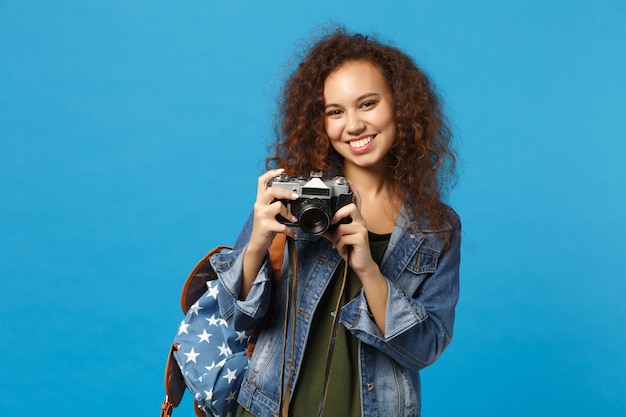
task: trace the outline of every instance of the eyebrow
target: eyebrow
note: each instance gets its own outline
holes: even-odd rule
[[[370,93],[366,93],[358,97],[357,98],[355,101],[358,102],[363,100],[367,98],[374,97],[374,96],[379,98],[380,94],[372,92]],[[324,109],[326,109],[332,107],[342,107],[338,104],[332,103],[330,103],[326,105],[325,104]]]

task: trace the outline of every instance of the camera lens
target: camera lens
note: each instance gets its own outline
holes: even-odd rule
[[[319,200],[314,199],[305,201],[300,207],[299,213],[299,227],[305,232],[312,235],[322,235],[329,227],[332,219],[331,214],[326,204]]]

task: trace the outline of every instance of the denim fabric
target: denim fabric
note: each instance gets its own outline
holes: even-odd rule
[[[408,210],[402,208],[381,265],[381,271],[387,280],[388,288],[385,334],[380,332],[369,311],[363,291],[340,310],[340,322],[359,340],[362,416],[420,416],[420,385],[419,370],[433,363],[442,353],[452,338],[455,308],[458,299],[461,227],[459,217],[451,210],[450,222],[444,228],[433,230],[422,224],[418,232]],[[256,416],[265,417],[278,414],[279,384],[283,360],[282,355],[284,319],[284,305],[287,277],[291,278],[287,252],[279,284],[274,283],[272,270],[267,258],[254,282],[246,300],[238,300],[243,255],[252,227],[252,216],[246,223],[233,249],[213,255],[211,261],[225,290],[219,293],[218,299],[223,318],[240,330],[249,330],[259,325],[264,325],[238,397],[239,402]],[[291,386],[298,384],[298,374],[314,311],[341,259],[326,239],[299,234],[296,239],[299,266],[295,347],[293,358],[288,348],[284,362],[287,370],[291,369]],[[450,234],[448,246],[441,237]],[[291,348],[291,334],[286,345]],[[289,328],[294,317],[289,317]]]

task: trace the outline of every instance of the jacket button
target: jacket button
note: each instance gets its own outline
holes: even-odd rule
[[[368,382],[366,385],[366,387],[368,391],[372,391],[374,388],[374,383],[372,382]]]

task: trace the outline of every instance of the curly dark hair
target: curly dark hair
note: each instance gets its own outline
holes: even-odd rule
[[[416,219],[426,220],[429,228],[438,228],[446,222],[450,211],[442,201],[442,193],[451,187],[455,169],[456,157],[451,145],[452,134],[442,112],[440,101],[430,80],[409,56],[395,47],[383,44],[372,37],[360,34],[352,34],[343,28],[338,28],[323,36],[311,47],[287,80],[279,100],[279,111],[276,121],[276,139],[274,143],[274,153],[266,159],[266,168],[282,167],[290,174],[307,174],[312,171],[322,171],[329,175],[342,175],[343,159],[330,144],[324,126],[324,106],[323,91],[325,79],[342,64],[352,61],[367,61],[378,67],[388,82],[393,97],[396,126],[396,137],[390,152],[389,180],[391,184],[411,209]]]

